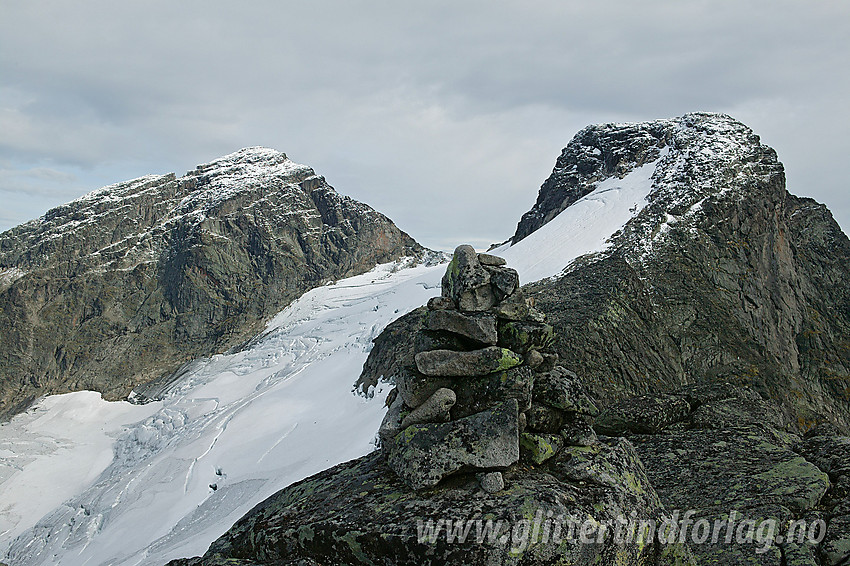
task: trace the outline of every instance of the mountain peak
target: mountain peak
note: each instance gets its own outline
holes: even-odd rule
[[[675,118],[633,123],[612,123],[588,126],[579,132],[562,151],[549,178],[542,184],[536,204],[519,222],[513,241],[518,242],[552,219],[565,209],[593,191],[601,182],[614,177],[621,179],[639,167],[659,159],[664,149],[668,148],[666,155],[659,162],[653,176],[657,185],[676,188],[676,195],[669,192],[663,197],[674,207],[690,206],[730,185],[731,180],[752,174],[778,174],[783,170],[772,149],[763,145],[749,127],[725,114],[698,112]]]

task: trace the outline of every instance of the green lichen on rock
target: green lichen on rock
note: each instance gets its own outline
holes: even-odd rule
[[[520,445],[523,455],[533,463],[539,465],[555,455],[562,447],[564,443],[563,439],[560,435],[540,433],[522,433],[520,437]]]
[[[639,520],[660,519],[663,510],[651,489],[639,494],[626,485],[591,484],[573,478],[580,475],[578,464],[558,454],[539,467],[506,472],[506,489],[490,494],[481,489],[473,474],[459,475],[423,493],[410,490],[388,467],[378,452],[322,472],[285,488],[255,508],[212,545],[204,557],[175,562],[175,566],[214,566],[228,559],[260,564],[335,564],[391,564],[401,566],[416,566],[426,563],[453,566],[487,564],[534,566],[541,564],[613,564],[632,566],[688,564],[687,560],[656,562],[656,555],[679,555],[651,542],[622,543],[606,536],[600,544],[581,544],[576,533],[570,540],[565,524],[557,542],[549,529],[544,540],[544,523],[550,517],[574,517],[599,526],[628,510]],[[491,520],[508,539],[502,543],[499,536],[476,541],[477,529],[473,524],[468,539],[446,543],[446,524],[431,538],[418,536],[419,531],[448,518]],[[596,468],[620,468],[637,464],[626,440],[599,445],[589,457]],[[527,525],[528,530],[517,528],[517,537],[510,532],[517,525]],[[302,536],[307,526],[313,538]],[[535,520],[540,525],[534,536]]]

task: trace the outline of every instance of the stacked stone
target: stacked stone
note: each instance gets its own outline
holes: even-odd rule
[[[470,245],[458,246],[442,280],[442,296],[430,299],[423,329],[415,337],[415,357],[399,378],[389,399],[390,407],[378,434],[389,466],[414,489],[430,488],[449,475],[461,472],[477,472],[482,487],[491,493],[504,488],[503,471],[523,458],[539,465],[567,444],[588,444],[596,439],[587,419],[597,411],[583,391],[576,375],[557,365],[557,355],[552,351],[553,329],[523,297],[517,272],[505,266],[505,260],[489,254],[477,254]]]

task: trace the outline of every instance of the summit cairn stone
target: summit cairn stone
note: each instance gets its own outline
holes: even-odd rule
[[[473,312],[486,311],[496,304],[496,296],[490,284],[490,273],[481,264],[473,247],[469,245],[462,245],[455,249],[454,255],[442,280],[442,296],[450,298],[455,301],[460,311]]]
[[[442,296],[429,299],[423,326],[414,337],[415,351],[397,378],[395,395],[379,432],[381,447],[389,468],[413,490],[430,489],[452,474],[474,474],[485,493],[501,492],[505,484],[502,473],[521,461],[530,466],[542,465],[565,447],[597,443],[588,417],[598,412],[575,374],[555,363],[553,328],[527,303],[520,288],[518,274],[497,256],[476,253],[470,245],[458,246],[442,280]]]

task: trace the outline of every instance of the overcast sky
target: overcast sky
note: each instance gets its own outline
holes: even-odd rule
[[[522,213],[529,209],[561,150],[578,130],[590,123],[650,120],[700,110],[726,112],[750,125],[786,164],[789,191],[826,202],[846,231],[850,230],[848,167],[850,137],[850,1],[648,1],[620,0],[416,1],[176,1],[0,0],[0,231],[101,186],[151,173],[183,172],[245,146],[268,145],[313,168],[339,191],[372,205],[425,245],[448,250],[465,241],[480,247],[510,237]]]

